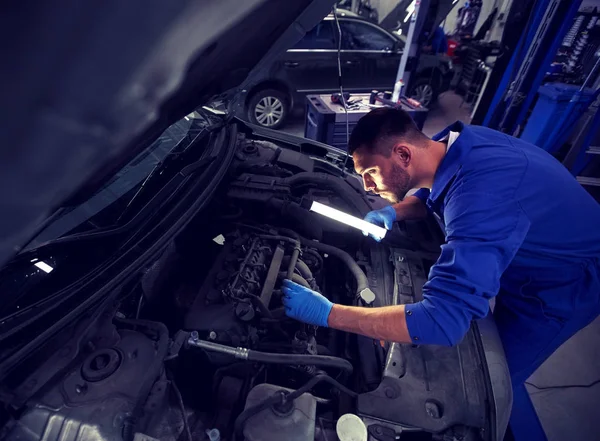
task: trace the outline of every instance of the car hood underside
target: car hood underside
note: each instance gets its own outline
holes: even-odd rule
[[[247,0],[189,1],[167,2],[160,0],[109,1],[93,3],[70,0],[57,4],[37,0],[36,5],[14,3],[1,16],[0,35],[10,44],[4,56],[11,61],[11,69],[3,69],[0,85],[3,102],[3,129],[0,133],[0,142],[5,147],[0,152],[0,209],[5,215],[0,220],[0,265],[16,252],[40,222],[58,206],[70,204],[93,193],[100,185],[172,123],[208,100],[243,84],[251,70],[260,62],[266,62],[298,40],[329,11],[333,2],[329,0]]]

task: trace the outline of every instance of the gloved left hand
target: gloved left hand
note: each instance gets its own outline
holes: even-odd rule
[[[394,207],[390,205],[382,209],[371,211],[365,216],[364,220],[371,223],[387,229],[387,230],[391,230],[395,221],[397,216]],[[377,242],[381,240],[371,235]],[[366,237],[367,233],[362,232]]]
[[[290,317],[309,324],[326,327],[328,326],[328,317],[334,304],[322,295],[290,280],[286,279],[282,283],[282,289],[284,294],[283,301],[285,308],[286,315]]]

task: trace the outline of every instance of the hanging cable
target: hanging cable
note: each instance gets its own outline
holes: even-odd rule
[[[588,384],[575,384],[544,386],[539,386],[533,383],[529,382],[525,382],[525,384],[530,386],[538,390],[550,390],[554,389],[558,390],[558,389],[581,388],[590,388],[600,383],[600,378]]]
[[[341,57],[342,35],[337,13],[337,8],[338,7],[334,6],[333,13],[338,33],[337,63],[338,69],[338,80],[342,104],[344,109],[346,120],[346,157],[342,169],[341,175],[343,176],[345,172],[350,155],[349,154],[349,119],[347,105],[344,95],[342,78]]]

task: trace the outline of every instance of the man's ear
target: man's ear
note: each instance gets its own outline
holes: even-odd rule
[[[411,161],[412,157],[412,153],[409,147],[403,144],[396,144],[393,148],[392,154],[394,155],[395,159],[401,163],[405,167],[409,165]]]

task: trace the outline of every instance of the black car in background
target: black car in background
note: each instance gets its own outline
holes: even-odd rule
[[[328,16],[315,27],[300,41],[254,78],[252,84],[245,89],[244,116],[251,122],[268,128],[279,128],[285,123],[293,105],[302,105],[306,94],[339,92],[338,71],[338,30],[333,16]],[[342,40],[341,50],[342,81],[345,92],[369,92],[374,89],[391,90],[394,84],[404,45],[402,37],[389,32],[366,20],[344,14],[339,19]],[[444,55],[421,53],[417,70],[409,86],[407,95],[418,100],[427,107],[434,103],[440,93],[448,89],[453,73],[450,59]]]

